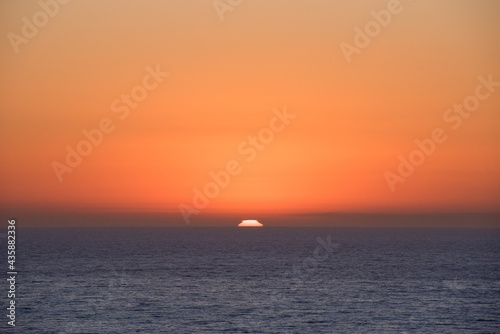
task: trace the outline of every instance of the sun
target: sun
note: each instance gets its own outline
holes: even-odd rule
[[[256,220],[242,220],[242,222],[237,226],[240,227],[261,227],[264,225],[262,224]]]

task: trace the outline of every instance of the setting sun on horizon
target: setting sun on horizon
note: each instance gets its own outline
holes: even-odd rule
[[[238,227],[262,227],[263,225],[263,224],[256,220],[242,220],[240,224],[238,224]]]

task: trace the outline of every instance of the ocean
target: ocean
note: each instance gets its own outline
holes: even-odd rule
[[[16,253],[17,259],[16,328],[7,325],[8,318],[4,315],[0,331],[10,333],[312,333],[500,333],[500,231],[475,229],[420,229],[284,227],[243,228],[231,227],[164,228],[62,228],[18,229]],[[6,314],[7,301],[4,296],[2,305]]]

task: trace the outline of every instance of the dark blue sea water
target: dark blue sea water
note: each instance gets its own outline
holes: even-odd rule
[[[228,228],[68,229],[24,229],[18,231],[17,325],[15,331],[7,327],[5,314],[0,329],[4,332],[29,333],[337,333],[500,333],[500,233],[494,230],[455,229],[374,229],[310,228],[264,228],[254,229]],[[2,303],[4,311],[8,301],[4,296]]]

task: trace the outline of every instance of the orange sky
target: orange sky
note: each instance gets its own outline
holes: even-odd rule
[[[54,7],[55,0],[44,0],[53,12],[44,23],[39,2],[6,0],[0,4],[0,109],[1,201],[5,207],[81,208],[91,210],[178,212],[180,203],[193,207],[194,188],[201,189],[211,181],[209,173],[225,169],[228,162],[235,160],[242,170],[230,178],[230,183],[199,212],[323,212],[366,211],[389,212],[412,211],[496,211],[500,205],[500,87],[480,90],[490,95],[455,129],[443,117],[446,111],[475,93],[481,76],[500,83],[500,3],[496,1],[424,0],[399,2],[399,10],[371,41],[348,61],[339,46],[342,42],[354,45],[355,27],[363,28],[374,19],[370,11],[387,10],[389,1],[356,2],[352,1],[244,1],[219,17],[212,1],[131,1],[74,1]],[[407,159],[416,146],[415,139],[430,138],[433,129],[441,127],[447,137],[404,182],[390,187],[383,173],[397,173],[400,154]],[[58,178],[53,163],[65,164],[67,145],[75,150],[79,142],[86,139],[81,130],[97,129],[106,118],[113,128],[80,164]],[[257,135],[283,109],[296,116],[250,161],[237,149],[251,136]],[[120,101],[114,106],[123,108],[115,113],[111,105],[145,81],[150,90],[135,90],[148,95],[133,108]],[[14,46],[10,32],[23,39],[23,17],[33,24],[34,16],[43,23],[35,34]],[[156,69],[170,74],[154,79],[149,73]]]

